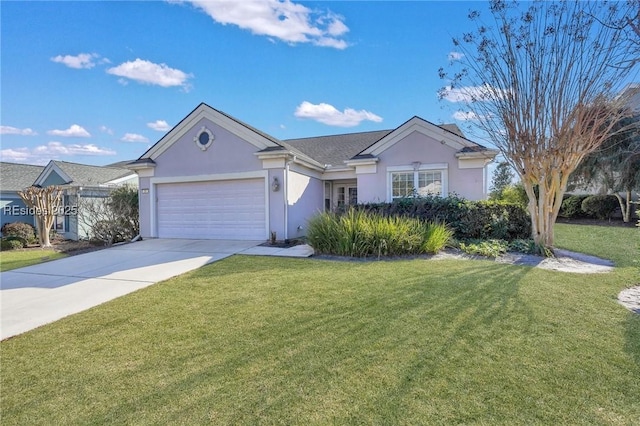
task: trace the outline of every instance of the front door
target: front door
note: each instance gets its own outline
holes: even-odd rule
[[[343,207],[351,205],[357,205],[357,186],[345,185],[338,185],[337,188],[337,207]]]

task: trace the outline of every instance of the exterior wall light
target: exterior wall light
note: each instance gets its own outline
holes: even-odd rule
[[[280,183],[277,177],[274,177],[271,185],[272,191],[275,192],[279,191],[280,187]]]

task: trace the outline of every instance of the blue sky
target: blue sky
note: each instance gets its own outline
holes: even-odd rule
[[[438,100],[437,91],[445,83],[438,78],[438,68],[447,65],[454,48],[450,39],[471,28],[467,16],[470,9],[485,9],[485,2],[310,2],[265,0],[253,2],[232,1],[226,2],[1,2],[1,89],[2,161],[44,164],[53,159],[100,165],[137,158],[202,101],[280,139],[395,128],[416,114],[435,123],[451,123],[458,104]]]

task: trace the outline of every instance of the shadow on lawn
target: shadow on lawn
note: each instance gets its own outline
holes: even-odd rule
[[[629,313],[625,332],[625,350],[634,360],[636,364],[640,366],[640,314],[633,313]]]
[[[83,420],[99,420],[106,417],[124,420],[140,407],[166,421],[192,418],[194,412],[207,413],[223,423],[254,423],[263,420],[289,422],[293,419],[315,419],[316,423],[344,421],[348,418],[368,418],[374,422],[401,418],[407,402],[416,389],[425,390],[425,377],[455,365],[460,356],[473,357],[483,344],[490,345],[511,332],[526,334],[528,330],[510,330],[510,319],[525,316],[525,325],[534,322],[533,314],[519,296],[519,281],[532,269],[479,261],[399,262],[398,269],[375,263],[339,264],[292,259],[285,264],[293,271],[314,273],[307,283],[303,274],[290,282],[246,283],[234,280],[233,287],[218,288],[213,294],[216,298],[206,308],[212,311],[179,309],[171,314],[158,337],[132,338],[132,344],[149,344],[148,351],[155,354],[157,362],[143,362],[127,372],[124,384],[132,376],[147,377],[151,371],[162,371],[160,383],[109,407],[98,417]],[[210,278],[239,273],[246,267],[267,281],[272,273],[282,273],[282,262],[266,262],[267,268],[256,271],[255,260],[235,257],[232,262],[220,262],[191,273],[193,278]],[[226,304],[234,300],[227,294],[234,287],[251,288],[238,306]],[[198,285],[191,281],[175,291],[202,291]],[[268,309],[254,311],[255,307],[263,305]],[[216,311],[225,311],[218,317]]]

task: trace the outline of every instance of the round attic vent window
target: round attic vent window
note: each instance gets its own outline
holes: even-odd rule
[[[214,135],[210,130],[203,126],[194,138],[194,141],[199,148],[204,151],[211,145],[214,139]]]

